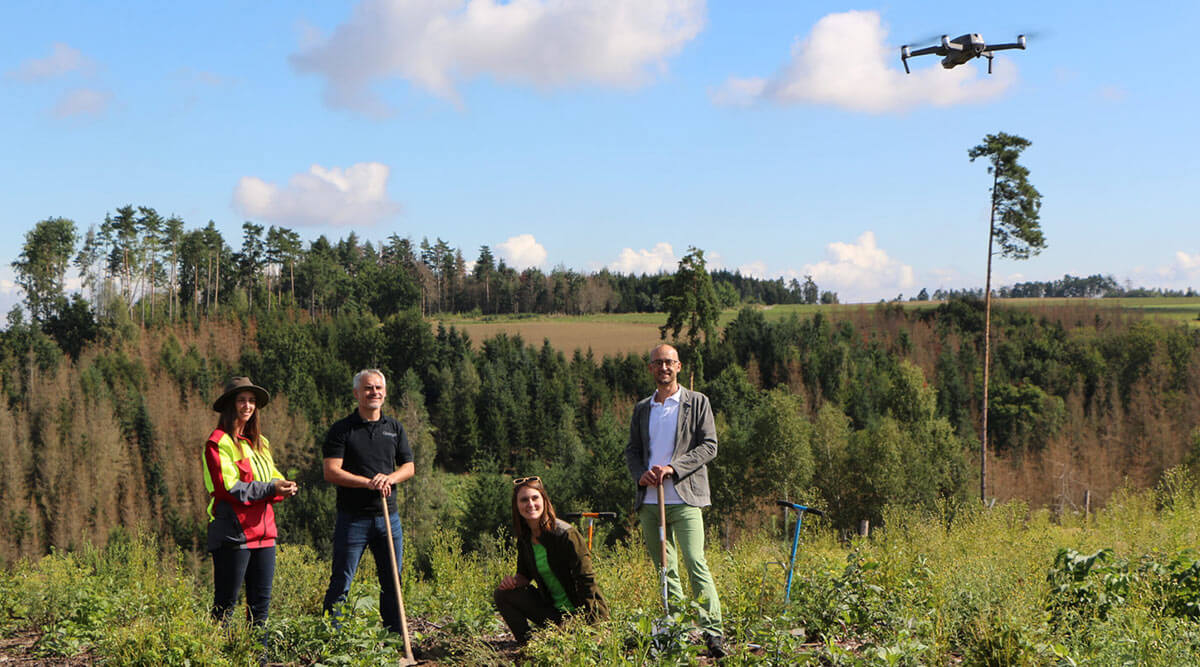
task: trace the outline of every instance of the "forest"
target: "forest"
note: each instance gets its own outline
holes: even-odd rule
[[[414,241],[394,234],[381,243],[362,242],[354,232],[334,242],[322,236],[305,246],[297,232],[287,228],[243,222],[240,243],[225,240],[212,221],[202,228],[186,229],[178,216],[163,217],[152,207],[125,205],[83,231],[69,218],[47,218],[26,233],[22,253],[12,264],[25,293],[30,318],[42,324],[69,351],[91,337],[84,302],[89,303],[93,319],[104,317],[118,301],[139,324],[157,321],[175,322],[229,308],[242,312],[297,307],[315,316],[368,311],[380,319],[413,307],[425,317],[441,313],[516,314],[571,314],[663,311],[662,292],[664,275],[624,275],[607,269],[585,274],[560,265],[547,273],[535,267],[518,270],[481,245],[474,261],[442,239]],[[803,280],[761,279],[721,269],[709,271],[719,306],[730,309],[742,304],[836,304],[840,299],[835,291],[821,290],[810,275]],[[1098,274],[1043,282],[1027,282],[996,289],[998,298],[1057,297],[1195,296],[1195,292],[1122,287],[1112,277]],[[932,292],[932,299],[982,298],[982,290],[937,289]],[[78,274],[82,289],[68,298],[63,282],[69,268]],[[923,288],[909,300],[930,300],[930,290]]]
[[[663,334],[679,346],[685,383],[710,396],[717,418],[720,453],[711,467],[714,536],[729,549],[775,523],[771,501],[783,497],[826,509],[828,534],[847,538],[864,519],[885,530],[902,516],[965,512],[978,504],[983,302],[969,294],[913,309],[896,302],[859,306],[835,305],[835,294],[814,314],[769,320],[760,305],[791,298],[804,303],[817,290],[705,270],[702,252],[693,250],[672,276],[514,272],[484,250],[468,274],[460,252],[396,238],[380,249],[350,237],[278,254],[287,231],[248,228],[241,252],[232,252],[210,226],[186,233],[148,209],[125,207],[79,241],[69,220],[47,219],[30,232],[16,267],[27,297],[0,334],[0,458],[0,561],[6,568],[51,553],[99,548],[137,533],[199,564],[207,499],[200,475],[200,446],[215,423],[210,397],[230,374],[246,374],[273,393],[263,424],[284,474],[299,480],[303,492],[278,508],[282,543],[327,558],[333,522],[333,489],[321,480],[320,445],[327,426],[353,409],[349,379],[360,368],[379,367],[388,377],[388,410],[404,423],[416,455],[417,475],[400,488],[408,557],[420,577],[435,577],[449,541],[462,553],[494,559],[508,553],[510,475],[541,475],[561,511],[617,511],[621,519],[601,533],[606,548],[619,549],[631,535],[632,486],[622,458],[632,405],[651,391],[646,351],[598,358],[588,350],[566,350],[504,334],[476,342],[437,319],[440,312],[571,312],[626,309],[666,310]],[[1063,518],[1095,510],[1126,489],[1153,488],[1175,466],[1200,464],[1200,329],[1082,300],[993,307],[989,501],[1020,501]],[[689,295],[694,282],[708,307],[736,307],[736,315],[720,330]],[[64,275],[71,262],[81,271],[85,296],[65,294]]]
[[[15,308],[0,336],[0,374],[6,398],[0,449],[8,462],[0,488],[0,558],[6,560],[99,541],[114,527],[144,523],[185,550],[202,543],[205,494],[195,483],[195,446],[211,426],[206,399],[230,373],[248,374],[279,397],[266,414],[270,438],[307,493],[281,511],[286,539],[322,547],[329,538],[332,492],[320,479],[319,448],[326,427],[350,409],[349,377],[359,368],[380,367],[390,380],[390,404],[409,428],[421,472],[408,491],[422,500],[408,520],[458,532],[470,549],[503,535],[507,507],[498,475],[541,474],[570,508],[626,510],[632,494],[621,460],[630,406],[651,390],[643,353],[596,358],[589,350],[556,350],[548,343],[501,335],[479,342],[437,321],[437,313],[461,309],[578,312],[600,291],[611,303],[672,310],[661,332],[678,343],[688,384],[710,395],[717,413],[722,453],[715,464],[715,511],[727,535],[772,497],[801,497],[829,508],[832,524],[845,530],[865,519],[878,523],[887,505],[926,507],[948,498],[965,498],[978,480],[977,427],[981,390],[982,302],[967,295],[912,310],[895,303],[829,309],[772,322],[755,305],[785,298],[819,302],[816,285],[796,285],[798,295],[778,284],[705,269],[702,251],[693,250],[672,276],[514,272],[483,250],[469,275],[450,246],[395,238],[379,249],[350,236],[332,245],[321,237],[301,253],[294,232],[246,224],[242,250],[233,252],[212,227],[184,232],[178,218],[163,220],[152,208],[128,206],[79,239],[70,220],[48,218],[30,230],[16,267],[26,294],[24,313]],[[992,494],[1065,509],[1101,502],[1125,481],[1144,487],[1193,454],[1200,422],[1200,333],[1195,329],[1079,301],[1037,307],[996,308],[988,436],[997,465]],[[743,304],[721,332],[712,315],[698,328],[685,286],[702,281],[709,309]],[[64,274],[71,263],[79,269],[87,297],[65,295]]]

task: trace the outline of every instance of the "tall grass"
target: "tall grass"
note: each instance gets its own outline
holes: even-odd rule
[[[1015,502],[993,507],[943,505],[923,514],[892,507],[885,528],[871,537],[840,541],[820,522],[806,520],[795,564],[790,605],[782,602],[791,535],[750,533],[726,548],[710,540],[708,557],[722,598],[727,639],[734,652],[725,664],[835,664],[858,665],[951,664],[1033,665],[1110,664],[1177,665],[1200,661],[1200,558],[1193,550],[1200,537],[1200,497],[1188,472],[1178,468],[1155,491],[1121,491],[1096,515],[1057,514]],[[163,548],[153,537],[116,532],[102,550],[90,547],[23,561],[0,575],[0,630],[33,628],[42,632],[35,653],[50,659],[83,653],[112,664],[246,664],[262,656],[262,643],[240,617],[224,628],[209,620],[211,570],[206,562],[191,562],[173,547]],[[405,596],[418,654],[441,664],[698,664],[702,647],[694,641],[694,610],[685,611],[656,636],[656,622],[663,620],[655,571],[638,537],[595,552],[599,585],[611,605],[612,619],[592,626],[578,619],[542,631],[518,654],[502,640],[503,625],[489,606],[495,583],[514,568],[514,552],[501,542],[475,555],[464,553],[454,532],[429,537],[427,575],[406,569]],[[379,626],[374,568],[367,555],[352,589],[343,626],[337,631],[319,612],[329,563],[307,547],[281,545],[265,655],[285,664],[380,664],[399,656],[400,642]]]

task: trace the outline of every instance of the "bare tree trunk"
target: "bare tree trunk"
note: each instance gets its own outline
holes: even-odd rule
[[[150,301],[150,319],[152,322],[154,317],[155,299],[156,295],[153,268],[153,260],[147,264],[147,279],[149,287]],[[143,313],[145,312],[145,308],[143,306]],[[142,318],[145,319],[144,313]]]
[[[990,288],[994,233],[994,221],[996,202],[996,187],[998,183],[999,171],[998,167],[994,170],[994,182],[992,190],[992,200],[989,224],[989,237],[987,261],[987,271],[985,283],[985,313],[983,383],[982,394],[980,464],[981,468],[980,491],[981,502],[986,502],[987,476],[989,385],[990,375],[990,316],[991,294]]]
[[[213,257],[210,255],[208,262],[206,273],[205,307],[205,317],[207,318],[211,309],[212,283],[213,267]]]
[[[129,265],[128,254],[128,250],[124,249],[122,255],[123,281],[122,288],[126,301],[126,305],[129,317],[132,321],[133,310],[132,289],[132,280],[131,271]]]
[[[142,279],[139,279],[139,286],[141,287],[138,291],[142,294],[142,298],[140,299],[141,323],[142,328],[145,328],[146,314],[146,291],[144,286],[140,286]],[[148,270],[143,270],[143,276],[147,276]]]

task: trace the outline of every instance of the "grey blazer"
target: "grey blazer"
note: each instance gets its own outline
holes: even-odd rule
[[[706,463],[714,458],[717,452],[717,440],[712,410],[708,399],[705,395],[681,387],[679,413],[674,448],[669,465],[675,470],[675,487],[682,500],[692,506],[703,507],[711,504]],[[626,462],[635,484],[649,468],[650,445],[649,420],[653,395],[636,403],[632,414],[629,438],[625,451]],[[641,507],[646,487],[638,486],[634,510]]]

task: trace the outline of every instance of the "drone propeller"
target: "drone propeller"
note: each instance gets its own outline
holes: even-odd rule
[[[946,33],[939,33],[920,39],[907,42],[904,45],[911,46],[916,46],[920,47],[938,44]]]

